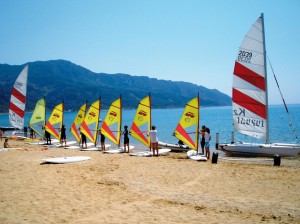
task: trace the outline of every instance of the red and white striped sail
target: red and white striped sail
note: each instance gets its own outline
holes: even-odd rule
[[[233,117],[235,130],[247,135],[262,139],[268,139],[267,128],[268,128],[267,117],[267,91],[265,53],[263,23],[263,18],[259,17],[257,21],[252,26],[245,37],[240,47],[235,63],[233,81],[232,99],[233,101]]]
[[[24,125],[24,120],[25,108],[26,100],[27,84],[28,64],[22,71],[15,82],[13,87],[12,90],[9,108],[9,123],[14,127],[19,129],[23,129]]]

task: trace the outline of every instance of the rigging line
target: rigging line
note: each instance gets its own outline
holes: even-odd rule
[[[279,84],[276,77],[275,73],[270,60],[268,56],[267,57],[267,58],[269,62],[273,75],[277,85],[279,91],[283,102],[287,113],[289,118],[291,128],[294,134],[296,139],[297,139],[297,142],[299,142],[299,141],[296,131],[295,127],[292,121],[292,119],[288,110],[287,106],[283,97],[283,95],[279,86]]]

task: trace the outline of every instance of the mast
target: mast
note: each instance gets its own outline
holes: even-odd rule
[[[120,137],[119,138],[118,147],[120,147],[121,136],[122,122],[122,96],[120,93],[120,130],[117,131],[121,132],[119,134]],[[125,151],[125,146],[124,149]]]
[[[267,75],[267,71],[266,54],[265,34],[264,21],[264,15],[265,14],[261,13],[262,26],[263,44],[264,61],[264,65],[265,81],[265,85],[266,105],[266,143],[269,143],[269,120],[268,101],[268,88]]]
[[[198,102],[198,115],[196,130],[196,149],[198,153],[198,148],[199,142],[198,144],[199,140],[199,128],[200,114],[200,104],[199,91],[198,94],[197,98]]]

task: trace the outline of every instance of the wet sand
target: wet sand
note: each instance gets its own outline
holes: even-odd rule
[[[0,223],[118,223],[300,223],[300,157],[292,159],[281,158],[281,166],[274,166],[272,160],[256,159],[245,160],[219,159],[217,165],[210,162],[198,162],[187,159],[185,153],[171,153],[167,156],[153,157],[134,157],[127,154],[110,155],[99,152],[85,152],[71,149],[51,148],[44,151],[42,146],[30,145],[22,141],[10,140],[9,144],[14,147],[23,149],[0,152]],[[92,160],[69,164],[43,164],[41,159],[54,157],[75,156],[79,155],[90,156]]]

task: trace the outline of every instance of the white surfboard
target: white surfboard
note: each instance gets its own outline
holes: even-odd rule
[[[84,148],[80,148],[81,151],[101,151],[102,150],[101,146],[96,145],[98,146],[96,147],[92,147]],[[109,144],[105,144],[105,148],[109,148],[112,146]]]
[[[28,142],[28,144],[35,145],[46,145],[47,142],[45,141],[41,141],[39,142]],[[59,140],[55,139],[51,139],[51,144],[54,144],[59,143]]]
[[[17,150],[21,150],[21,148],[0,148],[0,151],[4,151]]]
[[[90,157],[86,156],[72,156],[70,157],[63,157],[53,158],[43,159],[41,160],[45,163],[52,163],[56,164],[71,163],[85,161],[91,159]]]
[[[134,156],[139,156],[148,157],[152,157],[153,155],[153,153],[149,151],[144,151],[140,152],[132,153],[129,155]],[[158,155],[163,156],[161,155],[166,155],[172,150],[170,149],[159,149],[158,151]]]
[[[56,144],[55,147],[64,147],[68,147],[76,144],[78,142],[74,141],[67,141],[66,144],[66,146],[65,145],[64,141],[63,143]]]
[[[123,146],[116,149],[112,149],[103,151],[103,153],[112,154],[117,154],[124,153],[124,147]],[[129,150],[131,150],[135,148],[133,147],[135,146],[131,145],[129,146]]]
[[[200,155],[196,152],[198,151],[193,150],[189,150],[187,153],[187,157],[190,159],[197,161],[207,161],[207,160],[206,156],[202,155]]]

